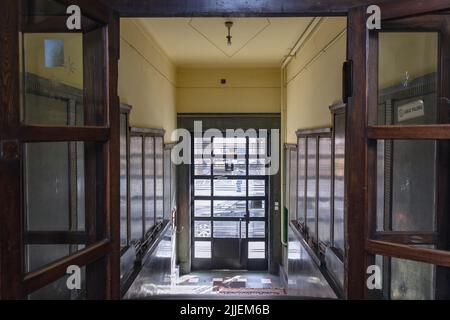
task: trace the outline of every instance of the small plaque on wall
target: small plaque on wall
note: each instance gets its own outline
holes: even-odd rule
[[[412,102],[411,102],[401,106],[398,109],[398,122],[400,122],[424,116],[425,114],[424,105],[424,101],[422,100],[417,100]]]

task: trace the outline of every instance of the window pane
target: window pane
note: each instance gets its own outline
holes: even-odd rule
[[[382,294],[384,298],[395,300],[422,300],[445,299],[449,298],[446,292],[447,289],[442,290],[442,288],[448,288],[448,282],[441,283],[437,282],[437,278],[446,279],[449,273],[449,268],[436,266],[431,264],[408,260],[388,257],[376,256],[377,265],[383,269]],[[440,291],[437,287],[441,287]]]
[[[330,242],[330,231],[331,225],[330,221],[331,215],[331,175],[332,171],[331,144],[331,138],[321,138],[319,142],[319,205],[318,209],[319,213],[319,219],[318,223],[319,231],[319,240],[326,243]]]
[[[385,152],[384,164],[389,167],[379,166],[377,175],[383,177],[387,181],[386,185],[390,188],[384,192],[384,201],[379,200],[377,205],[382,207],[377,209],[378,215],[383,215],[387,217],[387,221],[391,221],[391,228],[395,231],[436,231],[436,209],[437,193],[436,189],[437,181],[437,141],[416,140],[412,141],[401,140],[397,140],[388,145],[386,141],[386,146],[392,146],[392,148],[382,149],[383,144],[378,144],[381,155]],[[380,225],[377,229],[384,230],[384,225]],[[386,206],[385,201],[389,201],[392,205]],[[382,223],[383,219],[379,216],[378,223]],[[386,208],[392,212],[386,212]]]
[[[225,156],[228,158],[236,156],[245,156],[246,152],[247,145],[246,138],[214,138],[213,143],[214,143],[213,152],[214,156]]]
[[[128,209],[128,189],[127,191],[128,183],[128,161],[127,156],[128,152],[127,147],[127,134],[128,128],[127,117],[125,114],[121,114],[120,117],[120,235],[121,233],[120,240],[121,246],[126,246],[128,243],[128,227],[127,223]]]
[[[265,242],[261,241],[262,242],[248,242],[248,259],[265,259]]]
[[[143,236],[143,178],[142,155],[142,148],[143,142],[141,137],[131,137],[130,142],[130,182],[131,220],[131,241],[140,240]]]
[[[205,156],[210,157],[211,155],[211,139],[195,138],[194,139],[194,155],[199,156]]]
[[[211,201],[207,200],[208,201],[199,200],[195,200],[194,203],[194,216],[197,217],[210,217],[211,215]]]
[[[252,156],[258,155],[263,156],[267,155],[267,145],[266,141],[268,141],[264,138],[250,138],[249,141],[249,155]]]
[[[171,170],[172,166],[171,157],[171,149],[169,149],[165,148],[164,153],[164,219],[166,220],[170,220],[171,218],[172,205],[171,202]]]
[[[298,204],[297,211],[298,221],[304,224],[305,210],[305,186],[306,178],[305,180],[306,168],[306,139],[300,138],[298,141],[298,180],[297,187],[298,197],[297,206]]]
[[[211,196],[211,180],[200,179],[196,179],[194,183],[194,195],[197,196]]]
[[[215,159],[214,162],[214,175],[225,176],[245,176],[246,174],[246,160],[244,159]]]
[[[265,201],[263,200],[253,200],[249,201],[248,210],[249,208],[249,214],[251,218],[261,218],[265,217]]]
[[[22,116],[23,121],[29,124],[64,125],[84,125],[83,87],[83,37],[81,33],[24,33],[23,40],[24,86]]]
[[[211,253],[211,242],[209,241],[195,241],[194,246],[194,256],[195,258],[206,259],[211,259],[212,254]]]
[[[154,138],[150,137],[146,137],[144,140],[145,146],[144,153],[145,151],[145,178],[144,182],[145,186],[145,232],[151,229],[155,224],[155,157],[154,153],[155,149]]]
[[[252,197],[264,197],[266,196],[265,181],[266,180],[250,180],[248,181],[249,185],[249,196]]]
[[[316,235],[316,186],[317,180],[316,176],[317,160],[317,152],[316,145],[317,147],[317,142],[316,138],[308,138],[307,141],[308,147],[307,151],[308,155],[307,162],[307,223],[307,227],[310,234],[314,236]]]
[[[267,175],[268,172],[267,172],[264,159],[250,159],[249,162],[249,175],[258,175],[262,176]]]
[[[335,116],[335,143],[334,150],[335,154],[334,182],[334,236],[333,243],[334,247],[338,248],[344,251],[344,199],[345,195],[344,180],[345,156],[345,114],[339,114]]]
[[[214,196],[226,196],[230,197],[237,196],[246,196],[246,181],[244,180],[233,180],[218,179],[214,180]]]
[[[265,222],[263,221],[250,221],[248,225],[248,237],[251,238],[264,238],[265,236]]]
[[[85,213],[84,200],[82,205],[79,200],[85,198],[84,163],[84,143],[56,142],[46,143],[27,143],[24,148],[25,156],[24,164],[25,170],[25,190],[27,221],[27,230],[32,231],[82,231],[85,227]]]
[[[211,159],[209,158],[195,158],[194,161],[194,175],[211,175]]]
[[[245,222],[235,221],[214,221],[213,228],[214,226],[214,238],[239,238],[239,234],[241,234],[241,238],[246,238],[246,224]]]
[[[244,201],[237,201],[231,200],[233,201],[214,201],[214,217],[227,217],[231,218],[236,217],[245,217],[246,213],[246,202]]]
[[[194,236],[197,238],[210,238],[211,236],[211,221],[195,221],[194,224]]]
[[[163,138],[158,136],[155,140],[155,149],[156,155],[155,153],[156,160],[155,164],[156,174],[156,183],[155,187],[156,193],[156,222],[158,223],[163,221],[164,217],[164,202],[163,204],[164,199],[163,188],[164,188],[163,181]]]
[[[438,105],[436,97],[436,79],[438,68],[438,33],[434,32],[380,32],[379,37],[379,84],[380,106],[378,124],[393,124],[397,125],[414,124],[437,124]],[[443,107],[448,108],[447,104],[438,104]],[[408,54],[404,55],[406,49]],[[423,90],[417,88],[428,88]],[[403,94],[394,96],[401,92]]]
[[[297,159],[298,153],[297,155],[297,150],[289,151],[290,163],[289,176],[286,177],[286,183],[289,183],[289,195],[288,193],[289,201],[289,213],[290,219],[297,219],[297,202],[298,172],[297,173],[298,167]]]

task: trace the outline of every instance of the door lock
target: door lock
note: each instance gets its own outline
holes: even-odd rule
[[[0,159],[6,161],[11,161],[15,160],[19,158],[19,144],[17,140],[6,140],[1,142]]]

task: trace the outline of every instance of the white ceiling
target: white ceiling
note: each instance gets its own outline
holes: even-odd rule
[[[141,18],[134,20],[158,43],[161,48],[176,65],[184,67],[193,66],[206,66],[210,65],[219,66],[280,66],[282,59],[286,56],[312,20],[312,18],[194,18]],[[233,38],[232,45],[228,47],[226,37],[228,33],[225,22],[229,20],[233,21],[234,25],[231,30]]]

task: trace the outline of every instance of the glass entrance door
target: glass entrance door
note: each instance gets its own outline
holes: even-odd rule
[[[194,145],[192,173],[193,181],[192,236],[192,264],[194,269],[225,269],[248,270],[266,270],[268,258],[268,213],[267,209],[268,193],[268,178],[265,161],[267,138],[215,138],[194,138]]]

